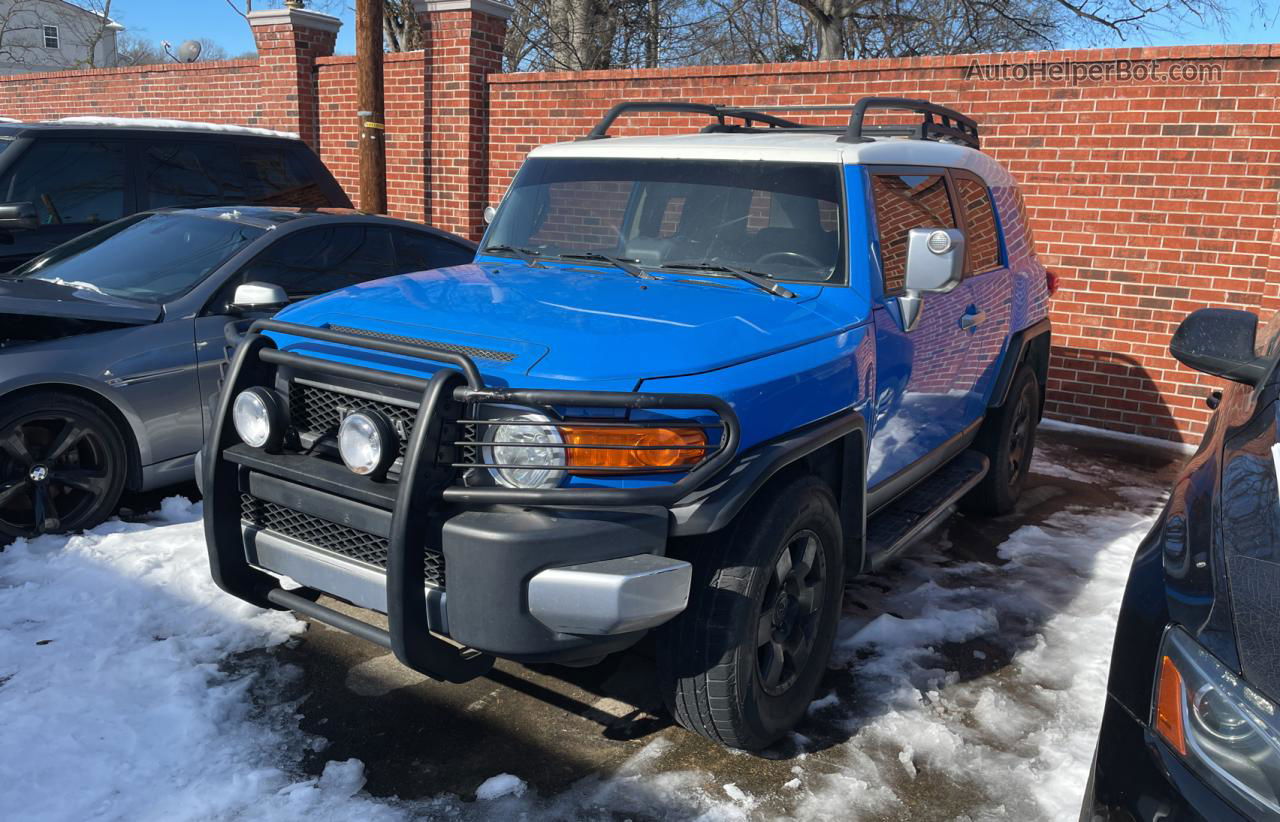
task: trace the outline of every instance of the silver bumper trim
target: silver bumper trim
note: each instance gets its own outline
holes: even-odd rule
[[[271,573],[289,578],[305,586],[347,601],[357,606],[386,614],[387,607],[386,577],[383,571],[268,531],[242,524],[243,539],[247,558],[251,564]],[[448,628],[445,591],[426,585],[428,623],[432,632],[447,636]]]
[[[691,565],[687,562],[650,554],[632,556],[584,564],[546,569],[536,574],[528,583],[528,601],[531,614],[549,628],[561,633],[584,635],[614,635],[652,628],[669,620],[684,610],[687,605],[692,575]]]

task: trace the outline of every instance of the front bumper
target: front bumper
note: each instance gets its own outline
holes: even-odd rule
[[[733,411],[715,397],[491,390],[476,385],[475,367],[440,368],[429,381],[278,351],[271,340],[252,330],[234,356],[203,462],[206,534],[213,576],[223,590],[265,607],[287,607],[388,646],[407,666],[438,679],[461,682],[486,672],[495,656],[524,661],[580,662],[625,647],[685,609],[692,575],[688,563],[665,557],[672,504],[731,459],[739,436]],[[621,489],[600,488],[531,490],[462,487],[457,482],[457,423],[476,396],[482,401],[605,406],[711,409],[725,422],[718,450],[671,485]],[[348,380],[387,381],[398,388],[420,390],[397,481],[383,482],[356,476],[342,466],[304,453],[271,453],[237,444],[229,414],[230,401],[247,386],[278,386],[303,368]],[[262,323],[271,330],[450,363],[455,358],[401,344],[346,337],[326,330]],[[315,603],[320,592],[387,615],[387,631],[359,622]],[[303,585],[302,591],[285,591],[281,576]]]
[[[1145,724],[1135,718],[1113,697],[1108,695],[1095,761],[1082,806],[1080,822],[1173,822],[1197,820],[1212,822],[1247,822],[1247,818],[1230,805],[1178,760],[1177,756],[1164,745]]]

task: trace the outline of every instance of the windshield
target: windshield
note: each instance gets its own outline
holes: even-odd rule
[[[263,233],[263,229],[223,219],[179,214],[141,214],[115,222],[58,247],[14,271],[11,276],[47,281],[81,288],[116,297],[151,303],[165,302],[190,290],[234,254]]]
[[[682,268],[715,274],[715,267],[738,269],[789,281],[830,283],[843,280],[840,166],[835,164],[603,158],[534,158],[523,164],[486,238],[485,248],[518,250],[543,256],[606,255],[651,268]]]

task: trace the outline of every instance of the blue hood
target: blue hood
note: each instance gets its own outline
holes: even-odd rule
[[[839,332],[838,326],[811,310],[820,287],[793,286],[797,299],[783,299],[735,280],[661,273],[658,280],[640,280],[617,270],[486,262],[400,276],[355,286],[306,301],[281,313],[278,319],[306,325],[353,328],[492,351],[500,356],[475,358],[480,371],[507,376],[522,375],[544,379],[584,381],[634,380],[705,372],[752,359]]]

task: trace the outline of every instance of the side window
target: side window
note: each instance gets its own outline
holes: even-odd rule
[[[333,205],[316,179],[309,173],[303,158],[296,151],[268,146],[246,145],[240,148],[241,171],[245,179],[245,199],[250,204],[319,208]]]
[[[1000,267],[1000,251],[997,225],[990,196],[985,185],[969,176],[956,175],[957,194],[966,219],[967,274],[979,274]]]
[[[226,145],[197,142],[165,142],[150,145],[144,150],[142,164],[146,208],[179,207],[194,207],[235,204],[245,202],[245,184],[234,150],[229,151]]]
[[[1277,344],[1280,339],[1280,311],[1272,314],[1270,318],[1264,323],[1260,322],[1255,337],[1255,355],[1259,357],[1266,357],[1278,353]]]
[[[474,252],[469,248],[444,238],[418,232],[398,230],[393,232],[396,256],[395,274],[408,273],[471,263],[474,258]]]
[[[382,226],[340,225],[304,230],[280,240],[249,263],[233,280],[235,285],[245,282],[263,282],[281,286],[292,300],[318,295],[351,285],[388,276],[394,273],[394,259],[390,231]]]
[[[4,203],[30,202],[35,206],[41,224],[100,224],[118,219],[125,215],[125,153],[122,144],[108,141],[78,141],[40,140],[28,148],[15,167],[6,174],[0,185]]]
[[[904,175],[894,174],[872,174],[872,185],[882,262],[885,294],[901,291],[905,284],[906,254],[909,230],[916,228],[956,228],[957,224],[948,193],[944,176],[939,174]]]

